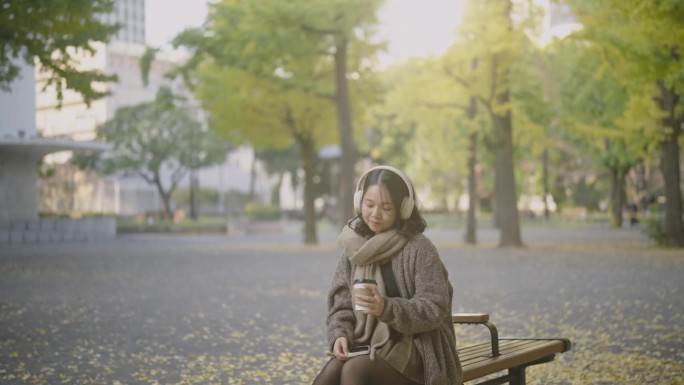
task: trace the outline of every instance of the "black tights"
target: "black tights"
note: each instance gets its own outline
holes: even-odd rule
[[[405,377],[382,359],[376,357],[374,361],[370,360],[369,355],[360,355],[343,362],[335,358],[330,359],[314,381],[312,385],[380,385],[384,384],[391,385],[416,385]]]

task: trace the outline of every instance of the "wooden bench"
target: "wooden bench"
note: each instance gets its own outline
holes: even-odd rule
[[[453,314],[452,319],[455,324],[478,324],[486,326],[490,330],[491,341],[457,349],[463,370],[463,382],[473,381],[495,374],[500,375],[477,383],[479,385],[490,385],[508,383],[512,385],[526,385],[525,369],[530,366],[546,363],[553,361],[556,355],[563,353],[571,349],[571,343],[569,339],[563,338],[499,338],[497,329],[489,320],[489,314],[473,313],[475,314]]]

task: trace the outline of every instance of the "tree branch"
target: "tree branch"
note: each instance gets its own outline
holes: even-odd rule
[[[482,102],[486,106],[488,110],[492,110],[490,108],[491,101],[487,99],[480,95],[478,95],[472,92],[473,87],[466,80],[460,76],[456,74],[448,67],[444,66],[443,68],[446,74],[458,83],[470,91],[471,95]],[[468,107],[464,107],[465,109],[470,108]]]

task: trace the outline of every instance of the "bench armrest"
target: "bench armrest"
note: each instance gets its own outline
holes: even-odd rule
[[[490,332],[492,353],[492,357],[500,356],[499,349],[499,345],[498,332],[494,324],[489,322],[489,314],[483,313],[457,313],[452,315],[452,319],[455,324],[480,324],[484,325],[488,328]]]
[[[489,314],[483,313],[456,313],[452,315],[452,319],[454,323],[465,324],[476,324],[485,323],[489,321]]]

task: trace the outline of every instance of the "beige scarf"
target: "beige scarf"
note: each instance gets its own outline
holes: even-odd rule
[[[374,279],[377,283],[377,288],[381,295],[386,296],[386,290],[380,267],[383,263],[387,262],[402,249],[407,242],[406,238],[393,229],[380,233],[368,239],[361,236],[348,226],[345,226],[338,238],[338,243],[343,249],[352,264],[356,266],[352,282],[357,279]],[[351,346],[370,345],[370,359],[375,360],[375,351],[385,345],[390,337],[389,326],[372,315],[359,311],[355,311],[356,322],[353,339]],[[352,305],[355,306],[355,299],[352,295]]]

